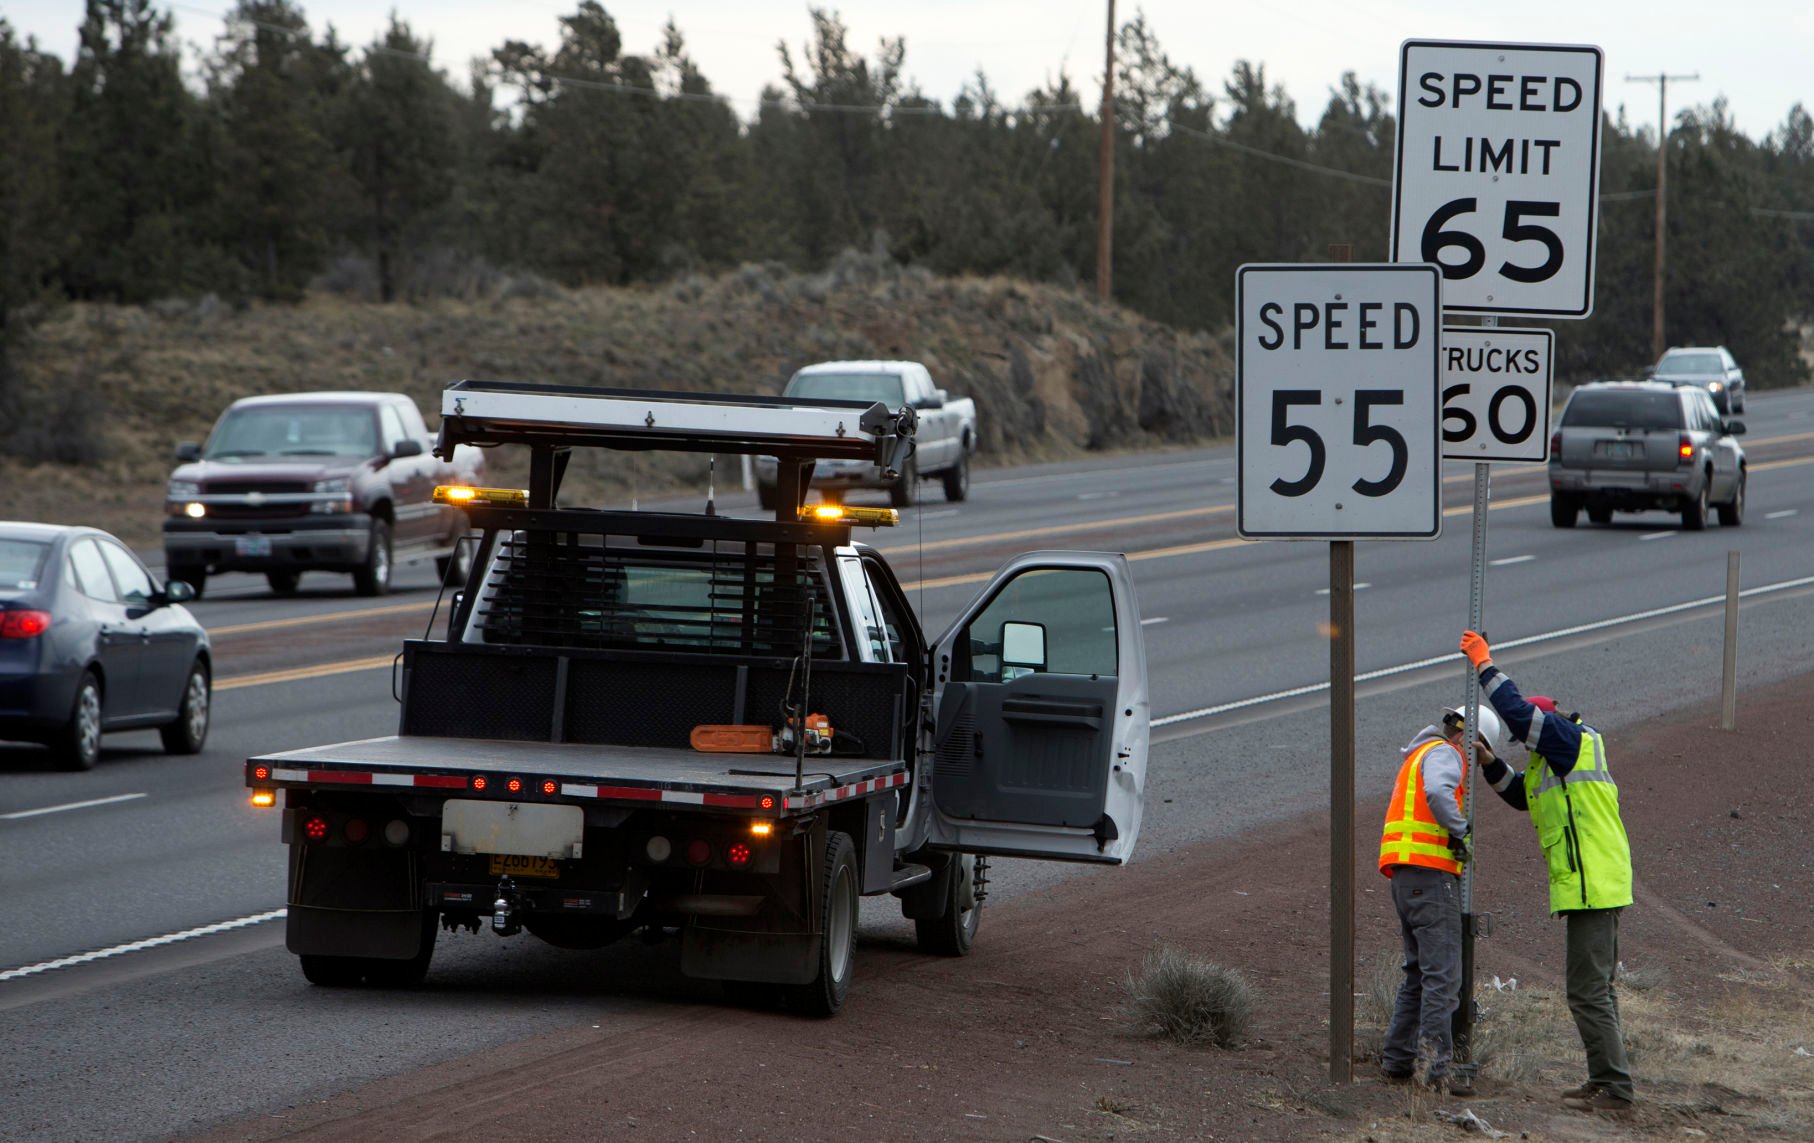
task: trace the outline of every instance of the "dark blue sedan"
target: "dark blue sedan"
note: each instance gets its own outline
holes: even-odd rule
[[[207,633],[182,604],[194,597],[189,585],[178,580],[161,588],[136,555],[108,533],[90,528],[0,521],[0,737],[49,744],[63,768],[81,771],[97,764],[102,732],[157,727],[168,752],[200,753],[208,731],[211,694],[211,650]]]

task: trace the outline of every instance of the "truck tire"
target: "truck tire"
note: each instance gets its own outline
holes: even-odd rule
[[[946,908],[938,917],[915,919],[917,944],[922,952],[941,956],[960,957],[968,954],[974,944],[979,925],[983,903],[975,899],[974,888],[978,871],[986,867],[986,858],[968,854],[954,856],[952,874],[947,880]]]
[[[199,754],[206,743],[210,719],[211,682],[207,665],[198,659],[193,664],[184,686],[183,694],[176,720],[158,728],[165,751],[172,754]]]
[[[1576,526],[1581,506],[1579,500],[1572,495],[1561,493],[1552,493],[1551,497],[1550,512],[1552,525],[1558,528],[1572,528]]]
[[[911,507],[916,499],[919,476],[916,461],[910,456],[904,461],[898,479],[890,488],[890,503],[896,507]]]
[[[303,974],[309,983],[323,987],[350,987],[359,984],[363,979],[365,961],[361,958],[339,957],[309,954],[302,954],[299,958]]]
[[[68,724],[59,730],[51,744],[59,765],[64,770],[79,771],[92,769],[98,763],[103,720],[103,694],[99,681],[92,672],[84,672],[79,681]]]
[[[957,462],[943,473],[942,479],[945,498],[950,502],[961,502],[967,498],[970,482],[968,452],[960,451]]]
[[[840,1009],[847,995],[853,968],[855,933],[858,909],[858,872],[854,845],[846,832],[834,831],[827,835],[824,857],[824,887],[819,916],[822,938],[819,942],[818,970],[812,982],[788,987],[789,1006],[803,1014],[821,1017],[831,1016]]]
[[[1708,503],[1707,487],[1710,482],[1710,476],[1704,474],[1700,489],[1696,495],[1681,508],[1681,518],[1682,526],[1685,530],[1694,531],[1704,530],[1706,526]]]
[[[1718,519],[1722,527],[1736,527],[1742,525],[1744,513],[1746,492],[1746,472],[1741,469],[1732,500],[1728,503],[1717,506]]]
[[[356,591],[362,596],[379,596],[387,593],[389,589],[392,563],[391,530],[389,523],[382,519],[374,519],[371,525],[370,540],[366,565],[353,573]]]
[[[272,571],[266,573],[267,583],[274,594],[287,596],[295,593],[299,585],[300,573],[295,571]]]

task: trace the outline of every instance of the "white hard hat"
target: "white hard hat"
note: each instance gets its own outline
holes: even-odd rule
[[[1477,738],[1482,741],[1497,755],[1504,751],[1507,740],[1506,728],[1494,709],[1482,702],[1477,708]],[[1458,730],[1465,722],[1465,710],[1457,707],[1444,707],[1444,724],[1452,722]]]

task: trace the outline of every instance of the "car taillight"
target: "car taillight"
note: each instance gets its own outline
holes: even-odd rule
[[[36,610],[18,609],[0,611],[0,638],[15,639],[33,638],[43,633],[51,626],[52,616],[48,612]]]
[[[1695,447],[1691,437],[1686,433],[1681,433],[1678,439],[1678,465],[1689,465],[1694,461]]]
[[[1549,444],[1549,458],[1552,460],[1560,460],[1561,452],[1561,435],[1559,430],[1552,434]]]

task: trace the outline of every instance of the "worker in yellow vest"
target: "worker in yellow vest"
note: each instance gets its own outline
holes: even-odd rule
[[[1378,859],[1379,872],[1389,877],[1401,931],[1403,976],[1381,1053],[1381,1074],[1388,1082],[1405,1083],[1415,1079],[1420,1059],[1424,1063],[1424,1084],[1439,1091],[1447,1090],[1453,1049],[1452,1024],[1461,982],[1461,928],[1459,875],[1468,856],[1468,823],[1463,809],[1467,768],[1463,751],[1464,715],[1454,708],[1445,710],[1441,721],[1420,731],[1402,750],[1403,758],[1386,812]],[[1490,756],[1490,742],[1499,736],[1498,719],[1483,705],[1477,729],[1483,756]]]
[[[1564,1104],[1577,1110],[1622,1114],[1632,1108],[1633,1088],[1613,983],[1619,961],[1618,930],[1620,910],[1633,902],[1633,873],[1629,844],[1620,813],[1618,789],[1609,770],[1604,738],[1576,714],[1563,715],[1553,700],[1543,696],[1523,697],[1511,679],[1493,664],[1487,639],[1471,630],[1462,634],[1461,649],[1478,673],[1479,684],[1511,735],[1531,751],[1522,772],[1497,759],[1484,764],[1483,777],[1509,806],[1529,812],[1548,866],[1550,910],[1566,919],[1566,995],[1585,1048],[1588,1081],[1563,1095]]]

